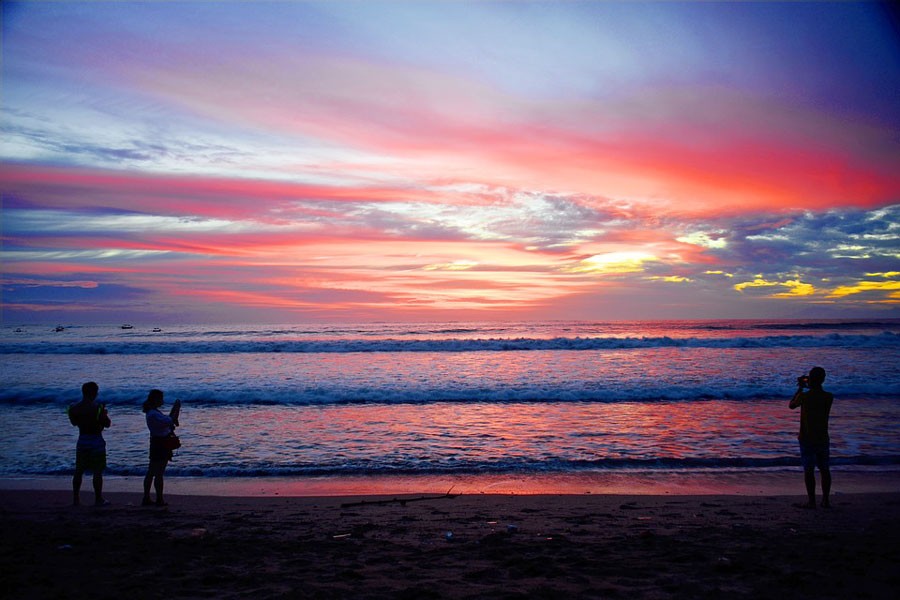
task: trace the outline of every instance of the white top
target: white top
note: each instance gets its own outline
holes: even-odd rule
[[[146,413],[146,420],[151,436],[156,437],[165,437],[174,432],[173,423],[172,419],[157,409],[152,409]]]

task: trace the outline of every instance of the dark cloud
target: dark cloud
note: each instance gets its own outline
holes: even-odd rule
[[[0,130],[7,140],[17,139],[25,141],[35,148],[45,151],[51,155],[65,157],[66,163],[75,164],[82,162],[92,163],[95,159],[105,163],[115,163],[123,160],[132,161],[147,161],[159,159],[170,154],[166,148],[157,144],[150,144],[137,140],[127,146],[119,145],[106,146],[69,138],[57,131],[48,131],[30,127],[9,125]]]
[[[88,164],[96,166],[116,167],[177,162],[184,164],[207,162],[223,165],[237,164],[246,153],[225,145],[175,136],[165,127],[152,122],[140,122],[130,125],[128,129],[115,133],[116,123],[110,122],[105,129],[101,126],[85,130],[69,127],[62,127],[51,119],[13,108],[5,108],[6,122],[0,129],[0,133],[8,143],[27,147],[42,154],[41,163],[46,164],[75,165]],[[97,135],[96,129],[106,132],[104,136]]]
[[[146,299],[151,292],[142,288],[106,283],[99,283],[94,287],[79,285],[68,285],[63,281],[43,280],[35,278],[33,282],[3,284],[4,301],[13,304],[25,304],[51,306],[59,306],[88,305],[93,307],[124,303],[133,303]]]
[[[733,264],[739,271],[769,274],[808,273],[820,277],[858,276],[868,272],[898,270],[898,253],[900,249],[900,204],[872,210],[847,209],[796,214],[787,219],[743,218],[714,226],[725,230],[726,248],[710,249],[709,253],[725,264]]]

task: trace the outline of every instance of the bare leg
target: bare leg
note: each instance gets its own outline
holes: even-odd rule
[[[820,469],[823,497],[822,502],[822,506],[826,508],[830,508],[830,495],[832,480],[829,466],[824,467]]]
[[[103,499],[102,492],[103,485],[102,472],[95,472],[92,479],[95,496],[95,505],[99,506],[106,504],[105,500]]]
[[[142,505],[149,505],[152,503],[150,495],[150,492],[154,476],[152,467],[153,465],[152,460],[147,469],[143,483],[143,496]]]
[[[142,504],[147,505],[152,503],[150,496],[150,491],[152,485],[156,492],[156,505],[165,505],[163,493],[164,491],[164,472],[167,465],[167,461],[151,460],[144,481],[144,496]]]
[[[804,479],[808,497],[808,503],[804,506],[807,508],[815,508],[815,489],[816,485],[814,468],[804,469]]]
[[[73,485],[73,505],[76,506],[80,505],[80,489],[82,484],[83,476],[83,470],[76,468],[73,478],[72,487]]]
[[[163,498],[164,484],[164,478],[163,476],[165,468],[165,463],[163,463],[155,479],[156,505],[166,505]]]

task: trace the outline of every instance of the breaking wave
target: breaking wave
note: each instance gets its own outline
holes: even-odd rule
[[[0,354],[192,354],[255,353],[365,353],[388,352],[482,352],[619,350],[665,348],[801,348],[824,347],[867,348],[900,348],[900,334],[886,331],[877,334],[776,335],[753,337],[558,337],[550,339],[531,338],[451,339],[391,339],[291,340],[240,340],[218,341],[214,340],[136,341],[28,341],[0,343]]]

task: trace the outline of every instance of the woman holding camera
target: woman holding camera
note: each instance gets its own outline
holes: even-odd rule
[[[147,400],[143,404],[142,409],[145,414],[147,426],[150,432],[150,442],[149,463],[144,482],[143,506],[153,505],[150,495],[151,486],[155,487],[156,497],[155,506],[166,506],[163,495],[164,487],[164,474],[168,463],[173,457],[173,448],[178,446],[172,442],[177,439],[174,434],[174,429],[178,424],[178,418],[180,410],[180,400],[176,400],[169,414],[165,414],[160,410],[164,402],[164,393],[160,390],[154,389],[149,392]]]

